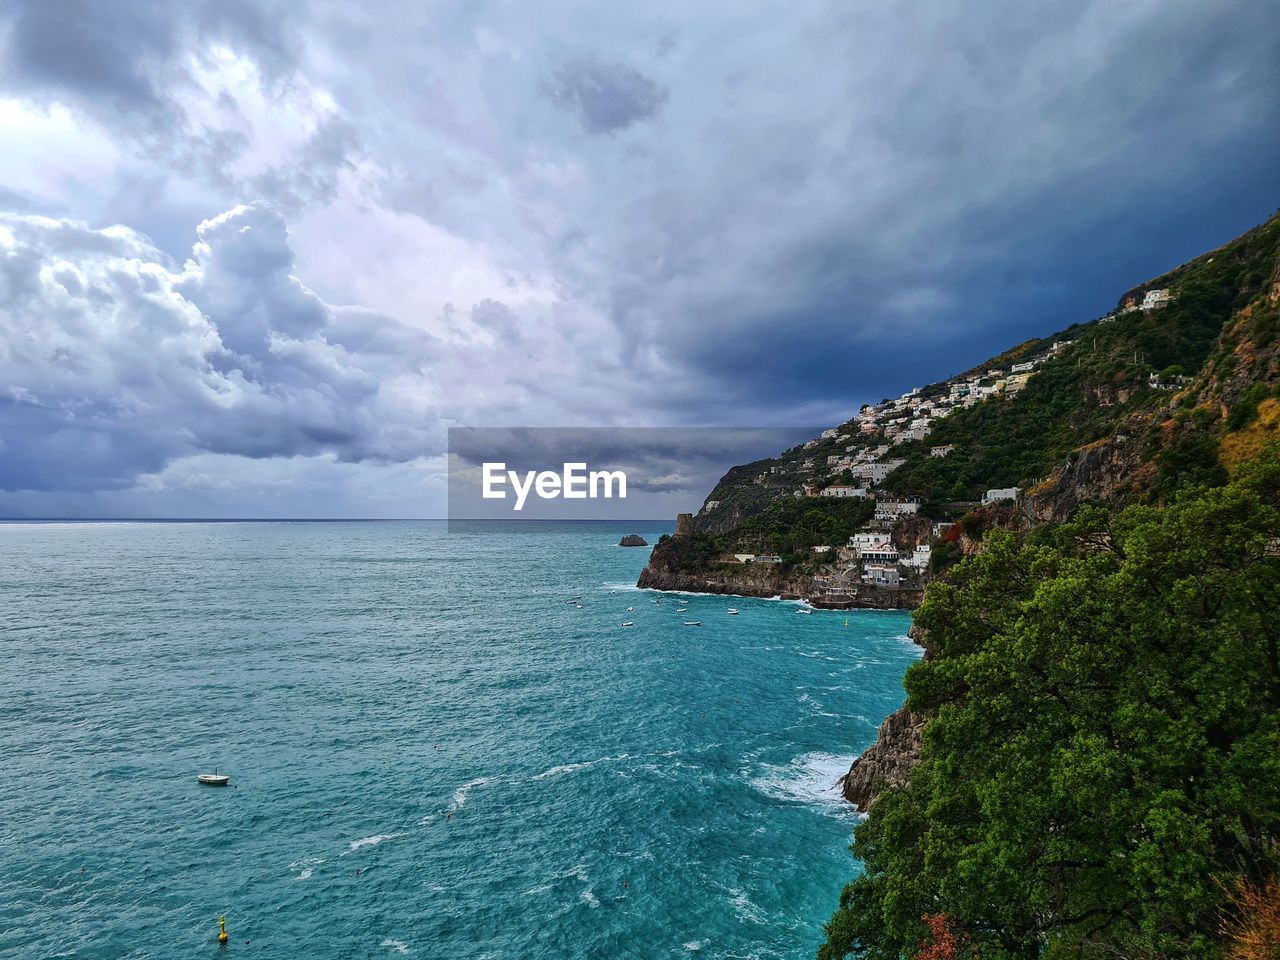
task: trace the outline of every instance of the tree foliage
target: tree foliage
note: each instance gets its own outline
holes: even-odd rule
[[[1224,957],[1220,928],[1236,881],[1258,884],[1275,875],[1275,843],[1280,834],[1280,495],[1280,452],[1274,447],[1220,489],[1183,491],[1166,508],[1135,506],[1113,516],[1094,508],[1027,543],[1000,529],[987,534],[984,552],[957,565],[948,581],[932,584],[917,617],[932,653],[907,673],[909,707],[930,716],[921,759],[904,788],[885,794],[857,830],[853,848],[866,870],[844,890],[819,958],[857,956],[878,960],[911,956],[932,935],[925,918],[945,915],[982,958]]]

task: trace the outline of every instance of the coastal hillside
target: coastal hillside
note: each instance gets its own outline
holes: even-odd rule
[[[984,531],[995,526],[1018,529],[1063,519],[1082,503],[1164,502],[1186,484],[1223,484],[1229,464],[1258,450],[1280,420],[1280,401],[1275,392],[1280,336],[1276,299],[1280,284],[1280,214],[1225,245],[1121,294],[1113,312],[1040,339],[1029,340],[955,377],[865,406],[847,421],[771,459],[736,467],[727,472],[677,538],[659,544],[640,584],[660,588],[803,597],[824,606],[915,606],[928,582],[960,558],[975,551]]]
[[[1120,296],[1110,314],[1024,343],[962,374],[865,407],[848,421],[775,458],[730,470],[700,509],[657,546],[639,583],[645,586],[801,597],[823,607],[919,606],[912,633],[927,655],[906,674],[907,701],[843,779],[844,795],[869,815],[856,831],[853,851],[865,869],[842,893],[819,958],[1278,957],[1280,950],[1280,506],[1280,219],[1279,214],[1244,235]]]

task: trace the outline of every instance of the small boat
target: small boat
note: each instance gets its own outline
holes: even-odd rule
[[[211,786],[227,786],[229,783],[229,776],[218,774],[215,766],[215,772],[211,774],[210,773],[198,774],[197,779],[199,784]]]
[[[622,622],[621,627],[626,628],[634,626],[634,621],[629,620]]]
[[[633,606],[630,606],[626,608],[626,612],[631,612],[635,611]]]
[[[582,604],[576,604],[576,609],[582,609],[584,608]]]
[[[731,615],[738,615],[739,612],[737,608],[731,607],[725,612]]]
[[[581,596],[577,596],[575,597],[569,598],[564,602],[571,604],[576,604],[581,600]]]
[[[703,622],[694,620],[687,621],[683,621],[685,626],[701,626]]]

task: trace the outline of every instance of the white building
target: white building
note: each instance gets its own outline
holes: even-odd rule
[[[856,463],[849,468],[853,476],[866,480],[873,484],[882,483],[889,473],[906,461],[902,459],[894,459],[883,462],[863,463]]]
[[[897,587],[899,583],[899,572],[896,564],[875,564],[866,568],[862,575],[862,580],[867,584],[886,587]]]
[[[864,487],[857,487],[846,485],[832,485],[823,489],[820,495],[824,497],[865,499],[868,495],[868,490]]]
[[[1034,369],[1035,365],[1035,361],[1028,361],[1026,362],[1016,363],[1011,366],[1011,372],[1016,374],[1017,373],[1028,372]]]
[[[905,500],[877,500],[874,519],[884,521],[896,520],[901,517],[917,513],[920,506],[920,501],[913,499]]]
[[[1174,299],[1168,289],[1155,289],[1147,292],[1140,306],[1140,310],[1148,311],[1165,306]]]
[[[928,567],[931,557],[931,545],[926,544],[914,548],[910,555],[900,559],[905,564],[920,569],[924,569]]]
[[[955,449],[955,445],[938,445],[930,448],[930,457],[940,458],[948,456]]]
[[[982,503],[986,505],[997,502],[1006,501],[1017,501],[1019,491],[1017,487],[1010,488],[993,488],[986,491],[983,497]]]

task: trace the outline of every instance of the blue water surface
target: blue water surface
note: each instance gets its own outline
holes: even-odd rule
[[[451,534],[442,523],[0,523],[0,956],[7,958],[350,957],[496,958],[811,958],[854,863],[847,848],[854,819],[833,784],[902,699],[901,676],[919,652],[906,638],[909,616],[892,611],[799,615],[791,602],[639,592],[633,586],[649,550],[616,547],[620,535],[637,531],[653,542],[667,527],[655,524],[493,525]],[[216,767],[234,778],[228,789],[199,787],[194,775]],[[222,952],[214,942],[218,915],[226,914],[232,943]]]

